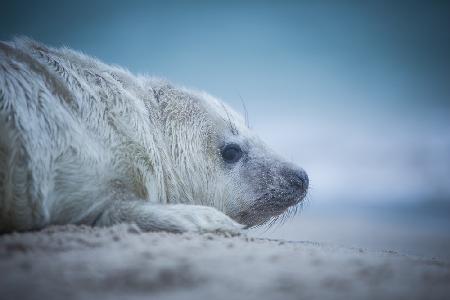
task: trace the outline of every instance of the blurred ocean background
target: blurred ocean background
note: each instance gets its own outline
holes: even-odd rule
[[[307,170],[311,181],[311,189],[303,210],[294,218],[282,225],[251,231],[252,235],[293,240],[307,240],[380,250],[387,249],[415,255],[450,259],[450,1],[151,1],[31,1],[2,1],[0,12],[0,40],[7,40],[18,35],[25,35],[54,46],[65,45],[97,57],[106,62],[123,66],[134,72],[164,77],[178,84],[205,90],[229,103],[238,111],[242,111],[241,96],[245,101],[251,125],[273,149]]]

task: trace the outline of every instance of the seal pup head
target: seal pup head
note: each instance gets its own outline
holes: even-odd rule
[[[191,90],[176,88],[166,84],[152,90],[159,105],[163,122],[163,135],[166,141],[171,170],[176,182],[171,186],[176,186],[172,194],[173,198],[183,198],[185,202],[212,206],[222,211],[236,221],[249,227],[263,224],[281,215],[302,201],[308,190],[308,176],[304,170],[285,161],[270,150],[246,125],[242,117],[219,100],[203,92],[195,92]]]

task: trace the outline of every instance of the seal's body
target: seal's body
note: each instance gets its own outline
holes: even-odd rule
[[[240,116],[220,101],[204,93],[175,87],[162,80],[134,75],[120,68],[106,65],[92,58],[68,49],[54,49],[27,39],[19,39],[12,42],[0,42],[0,231],[39,229],[50,224],[75,224],[108,225],[120,222],[133,222],[145,230],[187,231],[238,231],[243,227],[239,223],[249,226],[261,224],[282,213],[302,200],[307,190],[308,180],[304,171],[280,160],[246,127]]]

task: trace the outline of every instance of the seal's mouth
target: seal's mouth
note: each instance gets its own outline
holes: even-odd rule
[[[307,173],[302,169],[290,164],[283,164],[278,168],[278,172],[274,172],[276,180],[270,181],[270,184],[264,185],[259,192],[256,200],[245,210],[239,213],[235,219],[240,223],[250,227],[262,225],[269,221],[282,215],[289,211],[296,211],[295,207],[304,199],[307,193],[309,185],[309,179]],[[292,210],[289,208],[295,208]]]
[[[239,223],[249,227],[262,225],[270,220],[282,215],[286,218],[286,212],[291,215],[289,212],[296,211],[296,207],[305,197],[307,193],[309,185],[309,179],[307,173],[302,169],[290,163],[281,162],[272,160],[262,161],[254,158],[245,168],[245,173],[241,176],[250,190],[246,195],[251,195],[251,199],[244,199],[239,203],[244,203],[237,210],[230,212],[230,216]]]
[[[301,203],[307,194],[307,189],[298,189],[290,187],[290,188],[285,189],[274,192],[273,190],[261,196],[247,209],[238,213],[234,218],[239,224],[247,225],[247,228],[263,225],[275,217],[282,215],[290,209],[290,208],[295,207]]]

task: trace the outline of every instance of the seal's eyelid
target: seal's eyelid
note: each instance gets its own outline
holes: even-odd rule
[[[220,153],[224,161],[231,164],[231,163],[235,163],[241,159],[244,153],[239,145],[234,143],[231,143],[226,145],[221,149]]]

